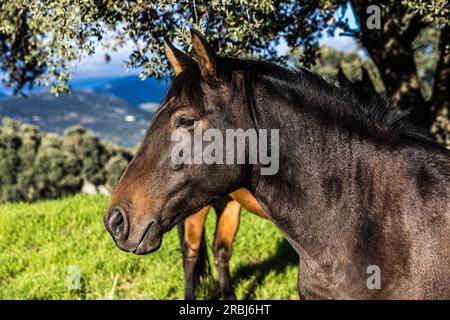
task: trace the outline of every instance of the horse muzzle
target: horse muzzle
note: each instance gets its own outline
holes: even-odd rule
[[[147,228],[135,250],[133,250],[133,253],[140,255],[148,254],[157,250],[158,250],[161,245],[162,241],[162,237],[159,233],[160,228],[156,225],[156,221],[152,221]]]
[[[126,213],[121,207],[112,207],[106,214],[104,218],[104,225],[112,237],[117,247],[122,250],[128,252],[132,252],[139,255],[147,254],[158,250],[162,242],[162,237],[160,232],[161,228],[156,220],[149,221],[144,229],[140,232],[130,232],[131,227],[130,222]]]

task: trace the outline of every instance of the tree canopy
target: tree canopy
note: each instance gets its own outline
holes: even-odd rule
[[[294,1],[284,1],[262,0],[258,1],[224,0],[203,1],[199,0],[187,1],[162,0],[156,1],[62,0],[21,0],[0,3],[0,62],[2,70],[7,74],[7,83],[19,92],[26,86],[38,83],[52,86],[54,92],[66,91],[70,75],[67,70],[70,63],[94,52],[99,44],[112,51],[130,41],[134,43],[134,49],[127,62],[127,67],[142,68],[142,77],[149,76],[161,77],[168,72],[168,66],[163,50],[163,39],[167,38],[187,47],[190,42],[189,29],[193,27],[203,30],[210,40],[219,50],[219,54],[238,56],[252,55],[281,62],[285,59],[276,55],[275,47],[282,37],[291,47],[304,47],[305,64],[314,61],[314,51],[312,47],[318,43],[313,33],[325,26],[324,16],[327,11],[315,11],[317,3],[299,5]]]

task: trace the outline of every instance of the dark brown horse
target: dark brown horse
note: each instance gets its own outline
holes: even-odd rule
[[[167,43],[167,55],[177,74],[164,101],[155,116],[140,148],[121,178],[111,199],[104,221],[117,246],[123,250],[145,255],[156,250],[161,246],[163,234],[192,214],[239,188],[248,189],[300,256],[298,291],[305,298],[364,299],[415,299],[450,298],[450,153],[435,143],[412,125],[404,114],[390,107],[386,101],[375,94],[361,96],[348,87],[336,87],[304,69],[293,72],[268,63],[217,57],[203,37],[194,30],[192,41],[195,60]],[[172,162],[171,151],[178,144],[171,139],[173,132],[180,130],[189,136],[199,129],[213,128],[225,134],[226,129],[257,130],[261,137],[263,130],[279,130],[279,171],[274,175],[262,174],[267,165],[262,161],[251,163],[252,146],[245,145],[246,161],[221,164]]]
[[[239,189],[218,201],[213,205],[217,215],[216,225],[213,243],[214,262],[216,266],[219,278],[219,284],[222,294],[225,299],[236,299],[231,279],[229,267],[229,262],[231,258],[234,239],[239,227],[240,221],[241,208],[243,207],[261,217],[267,219],[267,216],[257,201],[247,189]],[[206,206],[196,213],[188,217],[184,222],[180,224],[181,229],[183,260],[185,283],[185,299],[190,300],[195,299],[196,293],[196,289],[202,277],[208,276],[207,253],[204,235],[204,226],[210,206]]]

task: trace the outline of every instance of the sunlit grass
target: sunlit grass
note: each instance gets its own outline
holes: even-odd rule
[[[103,213],[109,198],[101,196],[78,195],[60,200],[45,201],[29,204],[5,204],[0,206],[0,299],[183,299],[184,286],[181,254],[177,230],[173,230],[166,235],[159,251],[148,256],[136,256],[118,250],[103,226]],[[237,296],[241,299],[297,299],[296,283],[297,279],[297,267],[295,255],[283,239],[279,231],[269,222],[245,212],[242,215],[242,222],[235,243],[231,265]],[[207,223],[207,240],[211,244],[216,215],[211,211]],[[81,273],[81,281],[78,289],[74,287],[77,269]]]

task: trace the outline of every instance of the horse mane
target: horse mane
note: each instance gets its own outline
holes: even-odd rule
[[[233,72],[243,74],[247,104],[254,126],[258,128],[257,117],[258,110],[255,101],[254,93],[255,85],[260,81],[273,87],[274,92],[288,91],[298,102],[298,107],[317,116],[324,122],[345,128],[363,136],[373,138],[380,142],[416,142],[449,152],[448,150],[438,143],[412,122],[411,117],[415,113],[411,110],[401,111],[393,107],[385,96],[369,91],[363,94],[349,85],[336,86],[323,78],[319,75],[302,68],[287,69],[268,62],[222,57],[218,57],[217,74],[218,81],[226,82],[232,85]],[[193,108],[201,115],[205,115],[201,82],[201,72],[197,66],[191,66],[175,77],[165,99],[166,100],[175,95],[184,94]]]

